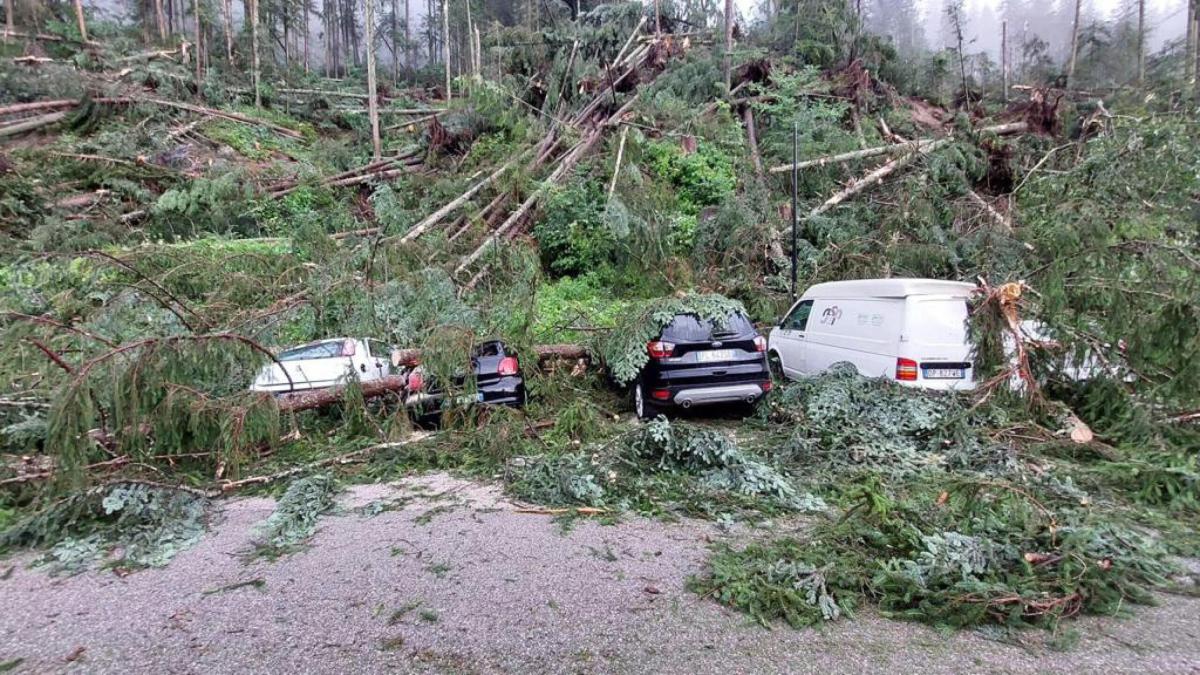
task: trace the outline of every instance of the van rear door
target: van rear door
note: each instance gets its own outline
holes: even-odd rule
[[[917,382],[924,387],[940,389],[964,389],[974,387],[974,378],[967,324],[968,312],[966,299],[960,296],[908,296],[906,303],[905,329],[899,344],[899,357],[915,361],[917,365]]]

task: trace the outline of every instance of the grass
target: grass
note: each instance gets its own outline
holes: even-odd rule
[[[453,568],[451,565],[445,562],[438,562],[430,565],[425,568],[425,571],[430,573],[440,579],[445,577]]]
[[[423,600],[413,600],[400,607],[393,611],[388,620],[387,625],[392,626],[400,623],[409,613],[418,608],[423,604]]]

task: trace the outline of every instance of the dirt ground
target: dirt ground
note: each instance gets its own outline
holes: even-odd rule
[[[1164,595],[1159,607],[1136,608],[1132,619],[1088,618],[1075,623],[1080,641],[1066,652],[1050,648],[1044,631],[1029,631],[1006,643],[976,631],[944,635],[927,627],[863,614],[819,629],[763,628],[685,589],[686,579],[699,571],[711,543],[754,535],[745,531],[727,532],[710,523],[627,519],[614,526],[585,521],[566,531],[547,516],[518,513],[494,488],[435,474],[385,486],[359,486],[342,495],[340,513],[325,518],[309,549],[272,561],[245,562],[254,526],[272,511],[271,499],[251,498],[229,501],[206,539],[164,568],[136,572],[122,578],[109,570],[58,578],[28,567],[33,555],[0,562],[0,574],[15,567],[0,583],[0,665],[20,658],[14,672],[123,672],[220,673],[271,672],[414,672],[695,673],[850,672],[995,673],[1057,672],[1200,673],[1200,599]],[[382,499],[399,501],[403,507],[368,517],[354,508]]]

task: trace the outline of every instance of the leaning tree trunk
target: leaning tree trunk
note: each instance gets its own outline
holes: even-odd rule
[[[368,113],[372,136],[373,158],[377,161],[381,156],[381,145],[377,99],[376,66],[374,35],[375,5],[375,0],[366,0],[366,25],[365,30],[368,100]]]

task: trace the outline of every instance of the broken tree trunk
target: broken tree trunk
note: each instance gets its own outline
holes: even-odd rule
[[[606,199],[611,200],[616,188],[629,127],[624,125],[619,141],[617,154],[615,160],[613,173]]]
[[[901,142],[837,154],[798,162],[794,164],[789,164],[774,166],[769,169],[769,173],[780,173],[790,171],[794,168],[801,169],[847,162],[859,159],[864,159],[883,155],[902,150],[907,150],[911,151],[919,149],[923,146],[934,143],[937,139],[923,139],[912,142]]]
[[[464,204],[486,186],[493,183],[506,171],[511,168],[523,154],[510,160],[490,175],[476,183],[465,192],[418,223],[399,240],[404,243],[414,240]]]
[[[821,215],[841,203],[869,187],[875,185],[894,172],[910,163],[918,157],[933,151],[949,143],[950,139],[945,138],[918,148],[911,152],[888,162],[870,172],[860,179],[852,182],[849,186],[836,193],[808,214],[809,218]]]
[[[1007,230],[1012,230],[1011,224],[1006,217],[998,211],[980,195],[973,190],[967,190],[967,197],[981,207],[990,218],[1004,229]]]
[[[300,132],[263,120],[250,117],[237,113],[225,111],[179,102],[161,99],[145,98],[136,101],[175,108],[196,113],[251,125],[262,126],[283,135],[296,139],[304,138]]]

